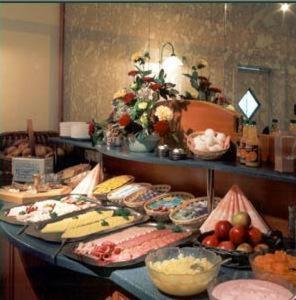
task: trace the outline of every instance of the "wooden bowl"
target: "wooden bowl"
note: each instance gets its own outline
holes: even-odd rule
[[[150,188],[136,192],[126,197],[123,201],[124,204],[128,207],[136,209],[142,209],[146,201],[150,201],[151,200],[157,196],[159,196],[169,192],[172,186],[164,184],[160,184],[158,185],[154,185]],[[154,194],[157,193],[157,195]]]
[[[224,146],[224,149],[219,151],[200,151],[195,149],[194,140],[195,137],[203,134],[205,132],[203,131],[192,132],[188,137],[187,135],[187,145],[189,149],[197,158],[205,160],[215,160],[220,158],[229,150],[230,146],[230,136],[227,136]]]
[[[144,209],[147,215],[152,217],[159,221],[164,221],[169,220],[169,216],[170,212],[172,209],[168,209],[167,211],[156,211],[152,209],[149,208],[149,207],[152,203],[157,201],[163,198],[172,197],[179,197],[184,200],[186,201],[194,198],[194,195],[190,193],[184,192],[170,192],[165,194],[157,196],[149,201],[145,202],[144,207]]]

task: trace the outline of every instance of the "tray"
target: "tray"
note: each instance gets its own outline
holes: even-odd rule
[[[36,222],[29,222],[31,221],[23,222],[18,220],[17,221],[15,217],[9,217],[5,215],[7,211],[15,207],[25,206],[22,203],[21,205],[17,205],[9,208],[3,209],[0,212],[0,221],[3,221],[11,224],[27,226],[31,224],[39,225],[40,224],[45,224],[52,221],[52,219],[44,220]],[[87,208],[76,211],[59,216],[54,219],[54,221],[58,221],[61,220],[66,217],[70,217],[75,216],[77,212],[84,212],[90,209],[90,208]],[[75,196],[75,194],[69,194],[65,195],[62,195],[57,197],[53,197],[50,199],[45,199],[38,202],[40,202],[48,200],[54,200],[59,201],[69,196]],[[95,207],[99,207],[100,203],[97,202],[92,199],[88,198],[89,197],[82,195],[78,195],[83,198],[82,200],[90,202],[91,202],[95,205],[92,208]]]
[[[214,233],[214,231],[209,231],[211,232],[206,232],[200,235],[196,240],[194,244],[198,246],[212,251],[219,255],[224,259],[231,258],[229,262],[224,263],[223,266],[231,268],[239,269],[244,270],[250,268],[249,256],[255,252],[250,253],[246,253],[234,250],[227,250],[221,249],[214,247],[209,247],[202,245],[202,241],[205,237]],[[267,235],[263,235],[263,242],[267,244],[271,249],[283,249],[283,238],[282,233],[278,231],[274,231]]]
[[[132,260],[123,262],[113,263],[108,264],[103,266],[101,266],[94,260],[88,257],[82,255],[78,255],[74,253],[74,249],[79,245],[76,243],[71,243],[66,245],[65,246],[61,252],[64,255],[72,259],[80,262],[85,264],[100,268],[104,267],[105,268],[122,268],[131,267],[140,264],[144,262],[145,258],[148,253],[142,256]],[[176,242],[166,246],[166,247],[171,246],[171,247],[183,245],[190,243],[192,243],[193,239],[195,239],[199,232],[188,228],[183,227],[181,228],[185,231],[191,232],[191,235],[187,237]],[[158,227],[158,223],[151,222],[144,225],[139,225],[139,227],[144,226]],[[166,226],[166,228],[173,228],[173,224],[172,226],[171,224]],[[85,242],[92,240],[93,239],[87,239]]]
[[[130,211],[131,215],[135,217],[135,221],[115,227],[104,230],[88,235],[78,238],[72,238],[64,239],[61,237],[63,233],[42,233],[41,230],[48,224],[56,222],[57,220],[52,221],[45,224],[32,224],[26,228],[25,233],[29,235],[46,241],[53,242],[62,243],[63,241],[72,242],[84,240],[87,237],[99,236],[122,229],[130,227],[134,225],[143,223],[148,221],[149,217],[138,212],[134,210],[125,208]],[[114,206],[108,206],[104,207],[96,208],[102,211],[112,210],[115,211],[121,208],[120,207]],[[96,210],[92,208],[85,211],[79,211],[73,216],[77,216],[84,213]],[[69,216],[65,216],[63,219],[67,218]]]

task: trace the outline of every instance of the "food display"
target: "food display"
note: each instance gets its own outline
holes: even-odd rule
[[[104,195],[115,189],[116,189],[134,180],[134,177],[133,177],[129,175],[120,175],[122,176],[117,176],[109,179],[101,183],[94,187],[93,192],[94,195]]]
[[[123,199],[136,192],[144,191],[152,187],[152,185],[148,183],[129,183],[131,184],[127,184],[116,189],[107,194],[107,199],[112,202],[121,204],[123,201]]]
[[[150,201],[149,201],[144,204],[144,208],[147,214],[154,217],[167,219],[169,215],[170,212],[175,208],[183,204],[185,200],[193,199],[194,197],[193,195],[189,193],[179,192],[169,192],[171,193],[164,194],[155,198]]]
[[[204,221],[208,214],[208,203],[206,198],[199,198],[191,200],[190,200],[175,209],[171,212],[169,216],[172,222],[176,224],[183,225],[194,225],[196,226],[201,225],[203,221]],[[216,201],[217,203],[217,198]]]
[[[291,250],[285,251],[276,251],[273,253],[259,253],[254,255],[250,260],[252,269],[256,277],[256,278],[271,281],[277,282],[283,280],[287,281],[296,286],[296,255],[295,251]]]
[[[220,157],[225,153],[226,153],[230,146],[230,136],[227,136],[223,133],[217,132],[212,129],[208,128],[203,132],[195,132],[190,134],[187,138],[187,144],[189,148],[198,158],[205,159],[216,159]]]
[[[88,174],[76,187],[77,188],[73,189],[72,194],[81,194],[89,196],[87,197],[92,197],[94,188],[95,188],[100,181],[101,179],[101,168],[100,164],[97,164]]]
[[[76,239],[98,233],[106,233],[121,228],[125,227],[129,224],[140,221],[144,218],[142,215],[134,213],[127,209],[123,208],[105,207],[107,208],[98,208],[95,210],[85,212],[54,222],[43,225],[39,228],[30,229],[26,231],[26,233],[51,241],[60,241],[63,239]]]
[[[57,175],[62,179],[60,180],[64,181],[73,177],[83,172],[87,171],[91,169],[91,166],[88,164],[80,164],[64,169],[57,173]]]
[[[234,184],[231,188],[214,210],[213,210],[209,216],[203,224],[200,229],[202,233],[214,230],[217,223],[222,220],[226,220],[232,223],[233,216],[240,212],[241,214],[235,218],[239,218],[244,215],[243,213],[247,213],[251,220],[251,225],[259,229],[263,234],[267,234],[270,230],[268,226],[249,200],[246,197],[238,186]]]
[[[245,300],[288,300],[292,299],[293,294],[290,290],[278,284],[271,282],[261,280],[251,279],[237,279],[223,282],[217,285],[211,289],[209,291],[210,300],[238,300],[236,299]]]
[[[18,222],[22,224],[30,223],[34,223],[41,222],[54,219],[61,216],[77,211],[85,209],[96,206],[96,204],[88,201],[77,196],[70,196],[64,198],[60,201],[52,199],[45,200],[36,202],[32,204],[17,206],[3,211],[4,215],[2,219],[6,221]]]
[[[206,289],[208,285],[217,275],[219,271],[221,262],[221,258],[212,252],[203,249],[193,248],[163,248],[149,254],[145,260],[149,275],[153,283],[162,291],[168,294],[176,296],[190,296],[200,293]]]
[[[105,266],[125,263],[130,264],[137,260],[137,261],[145,256],[149,251],[154,250],[184,241],[184,240],[192,235],[192,230],[186,230],[158,229],[155,226],[143,225],[141,226],[134,226],[116,233],[111,234],[97,239],[93,239],[87,242],[81,242],[70,253],[67,251],[66,255],[75,254],[77,259],[86,259],[86,261],[99,266]]]
[[[137,208],[143,208],[145,202],[149,201],[156,197],[166,193],[170,191],[171,187],[169,185],[161,184],[159,185],[154,185],[150,187],[152,188],[146,188],[143,190],[138,191],[128,196],[123,200],[124,204],[128,207]]]

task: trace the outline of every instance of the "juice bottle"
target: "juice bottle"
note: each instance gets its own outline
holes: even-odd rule
[[[260,164],[260,162],[259,141],[257,132],[256,123],[255,121],[252,121],[250,126],[249,127],[248,132],[245,149],[245,165],[251,167],[258,167]]]
[[[247,137],[248,137],[249,121],[245,120],[244,122],[243,120],[243,127],[242,136],[240,140],[239,147],[239,154],[240,162],[241,164],[245,164],[245,162],[246,150],[245,152]]]

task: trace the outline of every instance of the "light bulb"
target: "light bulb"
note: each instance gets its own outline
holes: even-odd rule
[[[170,55],[172,56],[167,57],[164,61],[162,65],[163,68],[168,70],[183,66],[183,64],[181,60],[176,56],[174,55]]]
[[[288,11],[290,7],[291,6],[287,3],[282,3],[284,4],[281,4],[280,10],[284,13]]]

